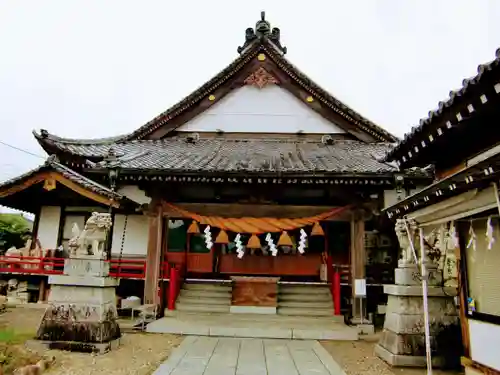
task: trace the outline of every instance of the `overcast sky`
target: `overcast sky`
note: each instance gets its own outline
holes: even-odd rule
[[[215,0],[207,1],[45,0],[22,1],[0,0],[0,140],[38,155],[44,155],[31,134],[31,130],[43,128],[63,137],[88,138],[118,135],[134,130],[201,85],[237,57],[236,48],[244,43],[244,29],[254,25],[263,9],[272,25],[280,28],[282,42],[288,49],[288,59],[335,96],[362,114],[401,137],[454,89],[459,88],[463,79],[476,74],[477,65],[492,60],[500,42],[500,0],[451,0],[309,1],[303,2],[262,0],[244,1]],[[0,145],[0,181],[10,178],[40,164],[43,159]]]

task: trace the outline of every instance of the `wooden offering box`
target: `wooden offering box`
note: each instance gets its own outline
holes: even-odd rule
[[[232,300],[232,304],[230,310],[233,313],[246,313],[269,314],[276,314],[278,290],[278,285],[279,277],[268,277],[232,276],[233,283]]]

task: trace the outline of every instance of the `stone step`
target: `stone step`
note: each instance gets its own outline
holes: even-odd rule
[[[177,303],[176,304],[176,310],[178,311],[193,312],[210,312],[229,313],[230,306],[228,305],[209,305],[195,304],[187,303],[189,304],[184,304],[180,302],[179,302]]]
[[[229,298],[206,298],[194,297],[194,298],[182,296],[178,298],[177,304],[182,303],[180,304],[187,305],[228,305],[228,307],[231,303],[231,299]]]
[[[319,295],[330,294],[330,290],[329,287],[321,286],[303,286],[287,285],[283,285],[279,287],[279,293],[282,294],[312,294]]]
[[[333,316],[334,314],[333,308],[309,308],[287,307],[278,307],[276,312],[280,315],[297,316]]]
[[[278,296],[278,300],[281,301],[299,301],[297,302],[306,301],[325,302],[332,301],[332,296],[329,294],[322,295],[308,294],[279,294]]]
[[[222,290],[223,291],[217,290],[213,290],[181,289],[180,294],[181,297],[198,298],[226,298],[231,299],[232,294],[230,291]]]
[[[217,283],[219,284],[209,283],[184,283],[182,287],[183,290],[191,290],[218,291],[226,291],[230,292],[232,291],[232,287],[231,285],[223,284]]]
[[[278,308],[285,308],[289,307],[293,308],[314,309],[332,309],[333,311],[333,303],[331,300],[329,301],[286,301],[279,300],[278,303]]]

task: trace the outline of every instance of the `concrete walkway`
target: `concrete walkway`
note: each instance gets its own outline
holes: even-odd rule
[[[228,338],[188,336],[163,364],[152,375],[346,375],[340,367],[317,341],[309,340],[252,339],[248,338]]]

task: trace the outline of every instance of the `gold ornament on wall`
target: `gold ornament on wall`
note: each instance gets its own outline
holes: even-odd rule
[[[216,99],[215,95],[211,94],[208,98],[209,101],[214,101]]]
[[[260,61],[264,61],[266,58],[265,54],[261,53],[257,56],[257,59]]]
[[[56,180],[52,178],[51,178],[44,180],[44,186],[43,186],[45,190],[50,191],[56,188]]]
[[[311,96],[308,96],[306,99],[306,100],[308,103],[312,103],[314,100],[315,99]]]

